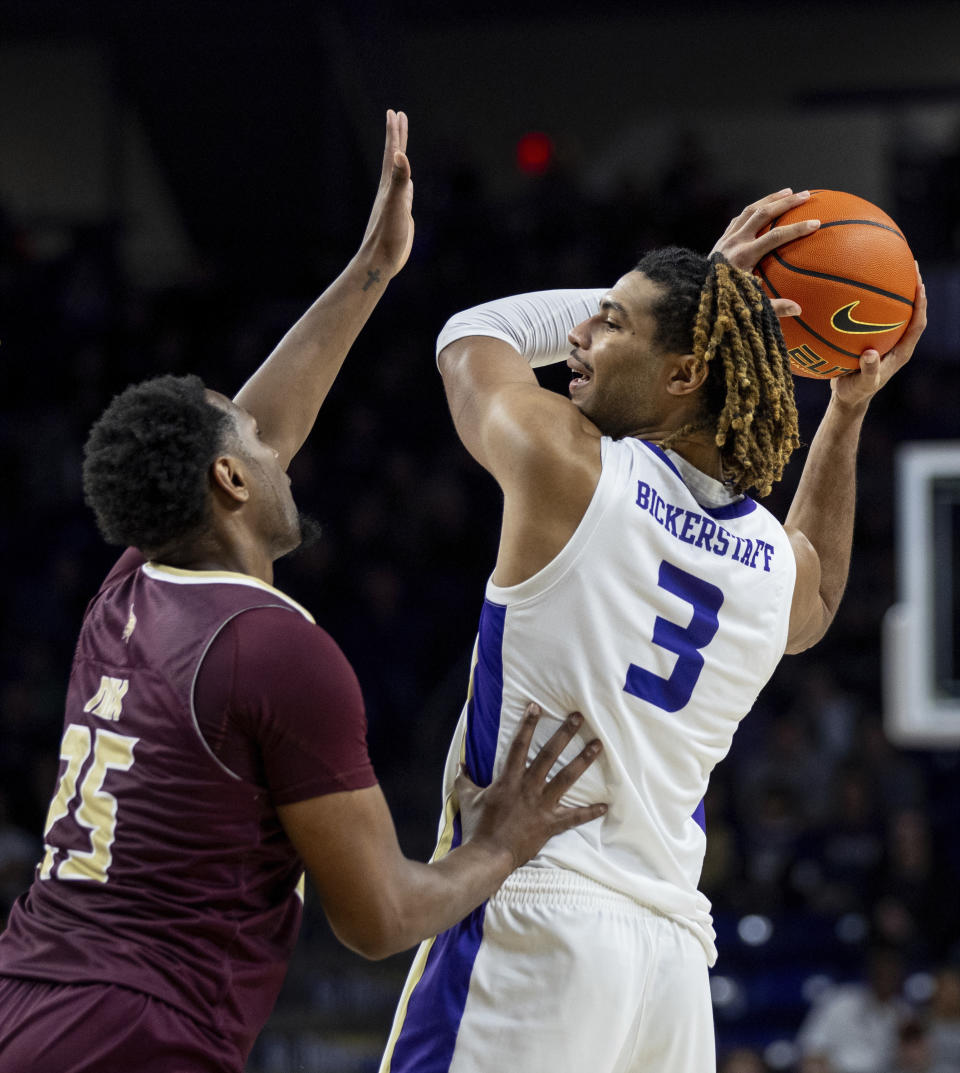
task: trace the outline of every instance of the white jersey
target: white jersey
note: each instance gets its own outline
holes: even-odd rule
[[[562,757],[565,763],[593,736],[603,741],[603,754],[572,789],[569,803],[609,802],[606,816],[551,839],[531,865],[578,873],[630,897],[689,927],[703,943],[710,965],[716,957],[709,900],[697,889],[706,843],[702,804],[711,771],[728,751],[734,732],[785,651],[796,561],[782,525],[752,499],[736,496],[673,453],[636,439],[603,439],[601,478],[580,525],[559,555],[532,578],[509,588],[487,583],[468,698],[449,756],[445,779],[449,819],[457,807],[453,784],[461,760],[473,780],[485,786],[498,774],[527,702],[536,701],[544,712],[531,752],[535,752],[570,710],[583,712],[585,723]],[[462,816],[463,838],[470,834],[470,817]]]

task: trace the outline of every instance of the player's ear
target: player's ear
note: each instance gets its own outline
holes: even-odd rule
[[[224,455],[215,459],[210,468],[210,478],[212,489],[215,493],[226,497],[228,501],[238,505],[248,500],[250,493],[242,463],[236,456]]]
[[[707,364],[691,354],[684,354],[674,358],[668,374],[667,387],[668,392],[675,395],[688,395],[698,390],[706,381],[709,371]]]

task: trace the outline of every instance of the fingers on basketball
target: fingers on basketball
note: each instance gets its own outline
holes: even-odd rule
[[[917,274],[912,251],[897,225],[887,214],[867,200],[842,192],[815,189],[810,198],[770,221],[770,231],[819,218],[820,228],[769,251],[755,270],[769,298],[792,298],[802,307],[802,315],[780,323],[795,375],[829,379],[859,369],[861,353],[870,348],[887,354],[908,331],[918,291]]]

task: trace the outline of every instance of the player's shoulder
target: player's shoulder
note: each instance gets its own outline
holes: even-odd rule
[[[305,643],[316,647],[337,646],[328,632],[297,610],[294,606],[277,602],[253,605],[238,610],[225,626],[224,630],[259,643],[265,643],[272,647],[281,647],[284,642]]]
[[[107,574],[101,586],[101,591],[111,587],[121,580],[142,567],[147,560],[139,549],[130,546],[121,555]]]
[[[354,668],[334,638],[322,627],[306,619],[291,608],[280,606],[250,607],[236,614],[223,626],[204,656],[204,673],[213,671],[232,680],[235,696],[272,698],[270,702],[303,707],[310,710],[324,703],[342,711],[363,712],[362,692]]]
[[[350,666],[339,644],[323,627],[306,618],[292,606],[272,604],[245,608],[234,615],[223,627],[218,638],[218,643],[232,644],[241,659],[252,666],[270,665],[296,669],[298,673]]]

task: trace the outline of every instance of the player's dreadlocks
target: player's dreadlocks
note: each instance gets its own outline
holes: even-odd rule
[[[755,276],[730,266],[719,253],[708,259],[686,249],[671,247],[649,252],[635,267],[666,290],[653,311],[657,321],[655,344],[672,353],[692,353],[709,367],[706,385],[706,419],[673,432],[664,444],[668,446],[685,434],[715,423],[715,441],[720,450],[725,479],[740,493],[754,488],[759,496],[767,496],[799,442],[797,416],[788,356],[778,321]]]
[[[95,513],[100,531],[109,543],[135,546],[150,555],[198,531],[208,516],[208,469],[233,432],[233,422],[227,412],[207,401],[203,382],[196,376],[175,377],[167,375],[133,385],[114,398],[92,429],[84,449],[83,482],[85,500]]]

